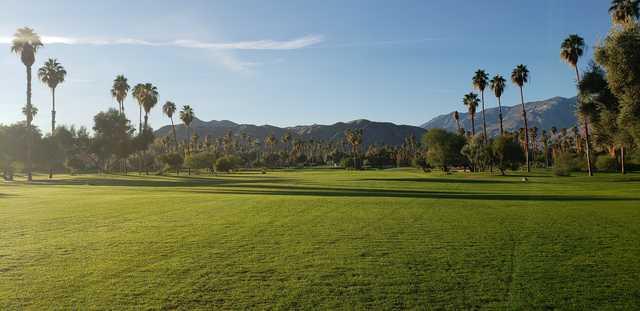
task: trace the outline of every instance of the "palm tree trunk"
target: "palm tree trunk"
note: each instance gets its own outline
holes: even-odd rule
[[[524,121],[525,131],[525,156],[527,168],[527,172],[531,172],[531,169],[529,155],[529,141],[528,128],[528,124],[525,105],[524,100],[523,92],[523,88],[521,85],[520,90],[521,100],[523,117]]]
[[[588,173],[589,176],[593,176],[590,147],[589,126],[589,117],[585,115],[584,117],[585,137],[585,141],[586,147],[585,145],[587,161]],[[579,71],[577,66],[578,65],[574,66],[576,74],[577,82],[579,85],[580,81],[580,76]],[[578,140],[576,138],[576,144]]]
[[[190,139],[191,133],[191,129],[190,124],[187,128],[188,132],[187,143],[187,151],[189,155],[191,152],[191,144]],[[188,176],[192,175],[191,174],[191,169],[189,165],[188,170]]]
[[[56,122],[55,120],[56,116],[55,101],[55,88],[52,88],[52,122],[51,135],[52,133],[52,136],[55,131],[55,126]]]
[[[53,138],[53,134],[54,136],[56,125],[55,127],[56,122],[55,119],[56,115],[55,102],[55,88],[52,88],[52,120],[51,135]],[[53,177],[53,164],[49,164],[51,165],[49,171],[49,179],[52,179]]]
[[[624,145],[622,145],[621,148],[621,174],[625,175],[625,163],[624,159],[625,155],[624,149],[625,151]]]
[[[504,135],[503,122],[503,118],[501,106],[501,99],[499,96],[498,98],[499,112],[500,130],[501,135]]]
[[[471,115],[472,129],[472,136],[475,136],[475,114],[469,114]]]
[[[483,91],[482,89],[481,93],[482,111],[483,125],[484,141],[486,145],[488,137],[487,134],[486,122],[485,113],[484,94],[484,89]]]
[[[592,166],[591,161],[590,147],[589,130],[589,125],[588,116],[584,116],[585,136],[586,152],[587,160],[588,174],[589,176],[593,176]]]
[[[171,123],[174,137],[174,141],[176,150],[176,153],[178,150],[178,144],[176,130],[174,122],[172,116],[171,119]]]
[[[142,133],[142,105],[140,105],[139,108],[139,133]]]
[[[27,180],[32,182],[32,140],[31,125],[32,113],[31,109],[32,84],[31,86],[32,73],[31,66],[27,66],[26,70],[27,72],[27,105],[28,109],[27,114],[27,137],[26,164]]]

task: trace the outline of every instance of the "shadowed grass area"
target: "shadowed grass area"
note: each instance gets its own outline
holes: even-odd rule
[[[543,170],[531,175],[526,183],[518,176],[491,176],[487,174],[427,174],[412,170],[363,171],[311,170],[278,172],[188,176],[124,176],[112,175],[62,176],[50,181],[39,175],[31,185],[21,181],[0,184],[0,309],[202,309],[291,308],[314,309],[356,308],[369,309],[425,308],[465,309],[549,309],[640,308],[640,175],[555,178]]]

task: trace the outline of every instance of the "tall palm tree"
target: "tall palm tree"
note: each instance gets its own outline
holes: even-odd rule
[[[174,138],[176,150],[178,149],[178,145],[177,136],[176,130],[174,122],[173,117],[177,109],[176,104],[170,101],[168,101],[163,105],[162,109],[164,114],[171,120],[171,124]]]
[[[126,98],[130,89],[127,78],[123,75],[117,75],[113,82],[113,85],[111,91],[112,97],[115,98],[119,105],[119,110],[121,114],[124,113],[124,101]]]
[[[460,123],[460,118],[459,113],[457,110],[453,112],[453,115],[454,119],[456,122],[458,133],[461,133],[462,129]]]
[[[525,142],[525,156],[527,167],[527,172],[530,172],[531,170],[529,150],[529,135],[525,134],[529,132],[528,123],[525,105],[523,92],[523,88],[526,83],[528,83],[529,77],[529,72],[528,68],[524,65],[520,63],[513,71],[511,77],[512,82],[519,87],[520,91],[522,108],[522,114],[524,122]]]
[[[578,86],[581,80],[578,65],[579,58],[583,56],[585,46],[585,42],[583,38],[575,34],[572,34],[562,42],[560,55],[561,59],[575,69],[576,79]],[[585,139],[587,163],[589,176],[593,176],[590,151],[589,118],[588,114],[583,114],[583,118],[585,134]]]
[[[481,96],[482,112],[483,126],[484,140],[486,144],[488,137],[487,133],[485,113],[484,96],[484,92],[489,82],[489,78],[487,73],[483,70],[477,70],[472,80],[474,88],[480,91]]]
[[[179,116],[184,125],[187,127],[187,134],[188,132],[187,141],[187,151],[190,152],[189,141],[189,139],[191,135],[191,124],[194,118],[194,114],[193,110],[189,105],[185,105],[180,112]]]
[[[28,135],[27,139],[26,166],[27,177],[28,181],[32,181],[32,162],[31,155],[32,143],[31,122],[37,110],[31,103],[32,88],[31,84],[32,76],[32,66],[35,62],[35,54],[43,45],[39,36],[31,28],[25,27],[17,29],[12,42],[11,52],[18,54],[26,68],[27,82],[27,101],[26,105],[23,109],[27,119],[27,131]]]
[[[475,116],[477,108],[480,103],[480,99],[479,99],[477,94],[473,93],[469,93],[464,96],[463,101],[464,105],[467,106],[469,114],[471,119],[472,127],[472,136],[475,136]]]
[[[145,85],[141,83],[139,83],[134,86],[132,93],[133,97],[135,98],[138,103],[139,107],[139,133],[142,133],[142,111],[144,102],[145,90]]]
[[[42,67],[38,71],[38,75],[39,79],[51,89],[52,95],[52,123],[51,132],[53,136],[55,129],[55,118],[56,114],[55,103],[55,92],[56,88],[59,84],[64,82],[67,73],[63,66],[54,59],[48,59]]]
[[[499,110],[499,114],[500,130],[501,135],[504,135],[503,120],[503,116],[501,106],[501,97],[503,94],[506,87],[506,79],[500,75],[496,75],[491,79],[490,83],[490,87],[493,91],[498,101]]]
[[[144,128],[146,129],[148,126],[148,116],[152,108],[157,104],[159,95],[158,91],[156,87],[150,83],[145,83],[144,88],[143,108],[145,112],[144,119]]]
[[[583,55],[585,47],[585,42],[583,38],[575,34],[572,34],[562,42],[561,46],[560,55],[561,59],[571,66],[575,71],[576,77],[576,81],[580,82],[580,76],[578,68],[578,61]]]
[[[609,12],[611,15],[613,23],[622,26],[631,25],[637,20],[640,15],[640,0],[613,0],[610,9],[609,7]]]

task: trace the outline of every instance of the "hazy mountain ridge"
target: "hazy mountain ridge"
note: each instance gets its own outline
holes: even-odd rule
[[[279,127],[267,125],[238,124],[227,120],[217,121],[215,120],[207,122],[196,119],[193,120],[192,127],[197,132],[201,139],[207,136],[214,138],[221,137],[230,130],[235,136],[243,133],[262,140],[267,136],[272,134],[280,139],[286,132],[291,133],[294,138],[306,140],[341,141],[344,139],[344,132],[348,129],[364,129],[364,145],[377,144],[398,145],[402,144],[405,138],[412,134],[419,138],[427,131],[420,127],[405,125],[398,125],[387,122],[376,122],[362,119],[349,122],[340,122],[330,125],[302,125],[290,127]],[[182,124],[176,124],[176,131],[179,139],[183,140],[187,135],[186,127]],[[171,135],[171,126],[164,126],[156,131],[156,136],[162,136]]]
[[[568,128],[576,125],[577,120],[575,114],[576,97],[571,98],[555,97],[545,100],[525,103],[529,127],[538,127],[540,130],[545,129],[549,129],[554,126],[558,128]],[[502,106],[504,130],[511,131],[515,131],[525,126],[522,117],[522,109],[520,104],[512,106]],[[451,131],[457,131],[457,126],[452,112],[434,118],[421,126],[423,129],[442,128]],[[498,107],[493,107],[494,103],[485,102],[485,106],[492,106],[485,111],[488,132],[491,137],[499,134],[499,111]],[[468,113],[464,112],[465,107],[461,107],[460,114],[460,120],[461,126],[468,130],[471,130],[471,121]],[[482,114],[480,106],[476,114],[475,126],[477,134],[482,131]]]
[[[279,139],[287,132],[292,134],[294,138],[305,140],[340,141],[344,140],[344,132],[348,129],[364,129],[364,145],[377,144],[398,145],[402,144],[405,138],[412,134],[419,138],[430,128],[441,128],[451,131],[456,131],[457,127],[453,115],[449,113],[434,118],[420,127],[405,125],[399,125],[388,122],[376,122],[363,119],[346,122],[340,122],[330,125],[302,125],[290,127],[279,127],[268,125],[239,124],[228,120],[221,120],[203,121],[195,118],[191,126],[203,140],[207,135],[213,138],[221,137],[230,130],[235,136],[244,133],[263,141],[266,136],[273,134]],[[547,100],[526,103],[529,125],[541,129],[550,129],[553,125],[560,129],[564,127],[569,128],[576,124],[575,110],[576,98],[555,97]],[[520,104],[513,106],[503,106],[504,126],[506,130],[513,131],[523,127]],[[493,107],[486,110],[487,127],[490,135],[495,137],[499,132],[498,107]],[[461,125],[467,129],[471,129],[471,122],[467,113],[460,111]],[[178,123],[176,127],[178,138],[183,141],[187,135],[186,126]],[[171,126],[163,126],[155,132],[157,136],[171,135]],[[480,132],[482,128],[482,117],[480,109],[476,116],[476,132]]]

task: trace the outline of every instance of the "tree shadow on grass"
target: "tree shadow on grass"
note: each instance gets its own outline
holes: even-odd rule
[[[506,184],[521,183],[520,181],[512,180],[495,180],[481,179],[459,178],[450,178],[428,177],[423,178],[374,178],[360,179],[360,181],[371,181],[382,182],[386,181],[391,182],[400,182],[423,183],[446,183],[477,184]]]
[[[40,180],[29,183],[30,185],[43,186],[51,185],[66,186],[70,185],[124,187],[209,187],[227,185],[235,185],[261,183],[262,184],[273,184],[292,181],[289,179],[273,177],[249,178],[246,175],[244,179],[238,178],[228,179],[226,175],[224,178],[216,177],[200,177],[174,176],[170,177],[166,176],[133,176],[135,175],[106,177],[106,175],[102,177],[93,178],[81,177],[69,179],[49,180]]]
[[[224,186],[205,189],[205,188],[186,190],[178,190],[183,192],[205,194],[269,195],[282,196],[309,196],[332,197],[360,197],[383,198],[412,198],[435,199],[512,201],[624,201],[640,201],[640,198],[605,197],[601,196],[571,195],[551,195],[494,193],[480,192],[444,191],[424,191],[402,190],[369,189],[347,188],[303,187],[289,185],[283,186],[270,185],[266,186],[256,185],[226,185]]]

